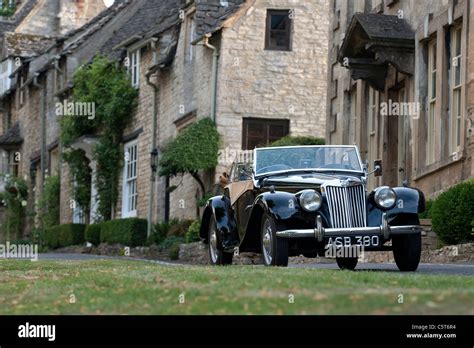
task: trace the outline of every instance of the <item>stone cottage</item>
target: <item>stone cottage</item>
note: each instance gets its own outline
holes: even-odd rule
[[[328,23],[329,8],[326,1],[240,0],[228,1],[122,0],[100,13],[86,24],[59,37],[46,49],[13,72],[10,78],[25,87],[9,94],[8,101],[17,115],[3,132],[6,139],[17,135],[17,150],[22,158],[15,173],[28,179],[32,193],[29,199],[31,208],[41,192],[46,175],[57,174],[61,177],[61,223],[91,223],[99,219],[94,210],[98,199],[94,185],[95,163],[90,155],[96,140],[93,136],[85,134],[74,145],[89,154],[92,180],[91,212],[84,213],[80,207],[69,204],[74,200],[71,177],[67,164],[61,160],[63,148],[59,138],[59,127],[54,105],[68,99],[74,86],[71,82],[75,71],[82,65],[90,62],[97,53],[103,54],[129,69],[131,83],[139,92],[138,106],[122,140],[126,158],[120,182],[120,199],[112,214],[114,218],[139,217],[147,219],[153,223],[168,218],[195,219],[198,187],[190,176],[168,178],[160,177],[150,164],[152,154],[158,156],[163,148],[190,124],[204,117],[212,117],[222,138],[222,153],[234,153],[270,143],[286,135],[324,137],[325,129]],[[232,160],[222,155],[219,166],[204,178],[209,188],[221,173],[228,170]],[[18,109],[21,97],[25,106]]]
[[[430,199],[445,189],[474,176],[474,130],[472,86],[472,65],[468,59],[473,48],[471,1],[465,0],[396,0],[331,0],[331,27],[329,52],[327,132],[327,139],[332,144],[358,144],[363,156],[371,165],[376,158],[383,160],[383,177],[370,179],[370,186],[383,184],[395,186],[408,185],[421,189]]]

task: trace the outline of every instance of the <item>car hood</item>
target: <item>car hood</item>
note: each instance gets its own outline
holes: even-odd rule
[[[282,175],[277,175],[267,178],[265,182],[266,186],[271,185],[280,186],[278,185],[289,186],[319,186],[332,181],[345,181],[349,180],[353,183],[362,183],[361,177],[352,175],[348,175],[343,173],[339,174],[311,173],[298,174],[294,174]]]

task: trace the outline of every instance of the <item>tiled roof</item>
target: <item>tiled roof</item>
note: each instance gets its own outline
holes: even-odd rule
[[[226,1],[227,6],[223,6],[219,0],[195,0],[196,6],[196,15],[197,35],[201,36],[207,33],[211,33],[221,28],[222,23],[236,12],[245,2],[245,0],[232,0]]]
[[[370,39],[405,40],[414,40],[415,36],[414,30],[410,26],[407,21],[396,16],[392,15],[370,14],[359,13],[354,15],[353,21],[357,21],[362,27]]]
[[[179,21],[179,11],[182,6],[182,0],[134,0],[134,6],[136,10],[135,14],[125,23],[121,27],[102,48],[103,53],[114,59],[119,59],[121,52],[113,49],[126,40],[135,36],[142,38],[150,37],[172,26]]]
[[[15,146],[20,145],[24,141],[23,140],[20,134],[20,124],[17,122],[2,135],[0,137],[0,147],[3,146]]]
[[[12,57],[12,56],[25,58],[29,58],[34,57],[53,44],[55,40],[54,38],[41,36],[37,35],[26,34],[7,32],[4,37],[4,57]]]

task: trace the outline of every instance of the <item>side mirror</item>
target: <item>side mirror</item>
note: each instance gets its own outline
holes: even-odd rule
[[[374,163],[374,168],[373,172],[375,177],[379,177],[382,176],[383,172],[382,167],[382,160],[375,160]]]

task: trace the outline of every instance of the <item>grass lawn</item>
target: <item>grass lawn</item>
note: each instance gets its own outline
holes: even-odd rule
[[[319,314],[474,314],[474,277],[428,275],[385,272],[358,272],[305,269],[273,269],[256,266],[204,267],[165,266],[143,262],[106,260],[94,261],[41,261],[34,263],[27,261],[5,261],[0,261],[0,314]],[[399,303],[400,295],[403,295],[403,303]]]

